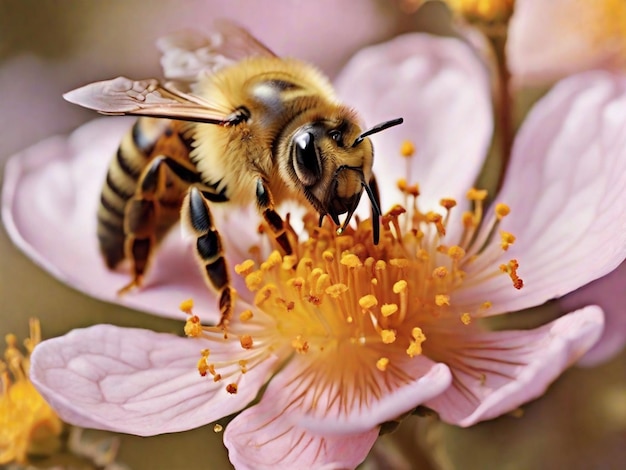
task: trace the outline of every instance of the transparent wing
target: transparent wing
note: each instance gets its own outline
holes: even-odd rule
[[[195,82],[200,74],[211,74],[222,68],[238,61],[246,57],[257,56],[276,56],[273,52],[250,34],[245,28],[226,20],[222,20],[215,23],[214,31],[208,37],[194,30],[184,30],[162,38],[157,41],[157,47],[162,52],[161,63],[165,77],[170,80],[174,80],[186,82]]]
[[[235,111],[230,109],[219,110],[201,97],[183,92],[171,84],[161,84],[157,79],[148,79],[136,81],[125,77],[119,77],[114,79],[92,83],[64,94],[64,98],[68,101],[104,114],[119,115],[126,114],[167,118],[216,124],[224,124],[228,122],[228,117]]]

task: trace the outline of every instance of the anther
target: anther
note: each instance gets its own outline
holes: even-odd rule
[[[238,387],[236,383],[231,383],[226,386],[226,391],[231,394],[236,394],[238,390]]]
[[[254,261],[251,260],[251,259],[247,259],[249,260],[246,260],[240,264],[235,265],[235,271],[238,275],[245,276],[246,276],[251,273],[255,265]]]
[[[401,145],[400,152],[401,156],[408,158],[413,156],[415,152],[415,147],[413,143],[407,140],[404,140]]]
[[[384,329],[385,330],[381,330],[381,338],[383,343],[386,344],[390,344],[395,342],[396,340],[396,333],[394,330]]]
[[[388,358],[384,357],[381,357],[381,358],[377,360],[376,365],[377,369],[383,372],[385,371],[389,363],[390,362]]]
[[[498,221],[505,217],[510,213],[510,209],[509,206],[503,203],[497,203],[495,207],[495,213]]]
[[[243,349],[251,349],[253,345],[253,340],[251,336],[247,334],[240,336],[239,340],[241,345]]]
[[[381,313],[384,317],[388,317],[396,312],[397,312],[398,308],[397,304],[385,304],[381,306]]]

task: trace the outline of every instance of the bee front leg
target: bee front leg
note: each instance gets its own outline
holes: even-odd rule
[[[182,213],[182,220],[187,223],[196,237],[196,251],[198,260],[202,267],[206,282],[218,292],[221,318],[219,326],[226,327],[232,312],[232,295],[228,271],[223,253],[220,236],[214,225],[208,202],[202,192],[197,187],[191,186],[183,204]]]
[[[274,202],[270,191],[263,178],[259,177],[257,181],[256,195],[257,205],[260,213],[261,213],[270,229],[275,240],[285,255],[289,255],[293,253],[293,248],[289,237],[288,226],[274,209]]]

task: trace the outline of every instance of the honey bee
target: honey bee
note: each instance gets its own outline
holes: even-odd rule
[[[293,252],[286,223],[274,208],[284,200],[291,199],[309,205],[320,214],[320,225],[326,215],[342,230],[348,225],[364,190],[372,203],[374,244],[378,242],[380,209],[375,181],[372,173],[373,147],[368,136],[402,122],[400,117],[364,131],[355,112],[338,101],[329,80],[310,64],[294,59],[278,57],[241,27],[230,23],[220,23],[218,40],[211,41],[190,34],[174,37],[162,43],[170,66],[164,62],[165,76],[176,81],[162,82],[156,79],[134,80],[123,77],[90,84],[64,94],[67,101],[110,115],[130,114],[140,117],[124,138],[110,165],[102,191],[98,213],[98,235],[101,251],[108,268],[114,268],[124,259],[131,262],[132,281],[119,292],[140,286],[158,242],[180,218],[196,237],[196,253],[207,283],[218,292],[222,325],[227,321],[232,309],[230,282],[219,233],[211,213],[211,204],[256,205],[273,239],[286,255]],[[347,214],[342,224],[338,217]]]

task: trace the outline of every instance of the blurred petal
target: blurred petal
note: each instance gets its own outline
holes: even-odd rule
[[[215,382],[210,377],[201,377],[196,367],[202,349],[207,347],[207,342],[146,330],[121,328],[109,325],[100,325],[84,329],[74,330],[64,336],[45,341],[36,347],[31,359],[31,380],[40,392],[66,422],[81,426],[135,434],[144,436],[181,431],[201,426],[239,410],[246,406],[256,395],[266,379],[275,362],[269,359],[243,374],[238,370],[227,380],[238,381],[239,388],[236,394],[227,393],[225,381]],[[220,351],[211,351],[220,360]]]
[[[126,267],[111,272],[105,265],[100,255],[96,233],[96,216],[101,188],[109,163],[123,135],[132,125],[133,119],[121,118],[105,118],[93,121],[81,127],[68,137],[52,137],[14,156],[6,165],[2,199],[2,216],[7,232],[15,244],[36,263],[60,280],[94,297],[163,316],[184,319],[178,308],[180,302],[190,297],[194,298],[198,314],[206,321],[218,320],[216,296],[206,285],[193,253],[195,241],[181,238],[180,230],[174,228],[158,249],[153,264],[146,277],[144,286],[119,297],[116,292],[130,281],[130,275]],[[237,222],[237,237],[228,237],[225,244],[235,263],[247,256],[249,245],[256,241],[256,219],[248,220],[247,226],[243,226],[241,212],[230,210],[230,217]],[[226,220],[223,227],[228,231],[230,222]],[[233,276],[234,282],[240,282],[240,276]]]
[[[473,335],[458,335],[453,342],[446,342],[455,346],[438,352],[450,367],[454,377],[452,385],[447,391],[425,404],[439,413],[441,419],[449,423],[466,427],[481,421],[497,417],[543,394],[549,385],[569,366],[578,360],[601,336],[603,325],[603,313],[599,307],[591,306],[564,316],[535,330],[517,331],[487,332]]]
[[[479,305],[487,299],[494,304],[489,313],[494,314],[527,308],[564,295],[612,271],[626,256],[626,124],[626,76],[602,72],[590,72],[565,79],[534,107],[518,133],[504,184],[496,202],[504,202],[510,206],[511,214],[502,221],[501,228],[515,235],[518,239],[506,253],[507,259],[517,259],[520,265],[519,272],[524,281],[525,287],[518,291],[511,289],[508,276],[493,276],[470,288],[463,287],[454,295],[457,305]],[[475,276],[482,266],[468,265],[468,276]]]
[[[410,184],[420,183],[420,205],[433,210],[443,196],[463,200],[465,193],[473,184],[482,164],[489,146],[493,128],[492,105],[487,71],[468,46],[459,40],[422,34],[408,34],[394,39],[386,43],[364,49],[354,56],[339,76],[336,83],[339,96],[358,111],[369,126],[397,117],[404,117],[404,124],[385,131],[372,137],[376,156],[374,167],[382,194],[383,210],[405,199],[395,186],[399,178],[406,178]],[[400,147],[405,140],[411,141],[416,149],[415,157],[408,160],[400,156]]]
[[[597,0],[591,1],[569,0],[516,0],[515,9],[509,25],[507,45],[508,65],[516,81],[525,84],[556,80],[577,72],[600,67],[614,67],[624,64],[624,54],[626,50],[626,4],[621,0]]]
[[[229,451],[229,458],[237,469],[313,468],[330,468],[335,469],[354,468],[364,460],[379,435],[377,427],[359,434],[332,435],[328,433],[315,434],[300,426],[278,406],[276,398],[266,392],[260,403],[242,412],[227,426],[224,436],[224,442]]]
[[[585,366],[595,366],[610,359],[621,351],[626,343],[626,262],[623,262],[617,269],[605,276],[561,298],[558,302],[565,311],[570,311],[592,304],[598,305],[603,309],[605,316],[605,326],[602,337],[596,344],[577,364]]]

